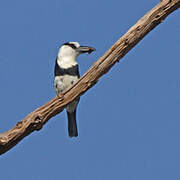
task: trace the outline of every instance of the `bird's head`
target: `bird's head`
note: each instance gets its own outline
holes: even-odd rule
[[[65,43],[61,46],[59,50],[58,57],[61,58],[70,57],[75,58],[79,55],[83,53],[89,53],[89,54],[97,49],[95,49],[95,48],[87,46],[79,46],[81,45],[77,42],[68,42],[66,43]]]

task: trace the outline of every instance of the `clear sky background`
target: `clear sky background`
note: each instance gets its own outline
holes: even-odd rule
[[[111,179],[118,180],[180,180],[180,174],[180,54],[180,15],[179,10],[169,16],[166,20],[150,33],[102,78],[97,84],[81,97],[77,114],[79,133],[79,138],[69,139],[67,131],[67,119],[65,111],[51,119],[40,132],[34,132],[23,140],[15,147],[0,157],[0,179],[5,180],[51,180],[107,180]],[[89,45],[94,47],[98,50],[90,55],[83,55],[78,58],[81,75],[121,36],[142,16],[160,1],[151,0],[125,1],[113,0],[109,1],[63,0],[8,0],[0,2],[0,100],[1,113],[0,132],[8,130],[29,113],[55,96],[53,85],[53,75],[55,59],[59,48],[66,41],[77,41],[82,45]]]

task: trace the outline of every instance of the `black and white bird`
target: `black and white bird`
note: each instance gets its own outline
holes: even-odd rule
[[[54,81],[54,88],[57,95],[68,88],[68,87],[72,85],[78,80],[80,76],[79,73],[78,65],[76,60],[77,56],[83,53],[89,53],[89,54],[95,50],[95,48],[87,46],[82,46],[77,42],[67,42],[60,47],[57,58],[56,59],[54,73],[55,78]],[[70,137],[77,137],[78,135],[77,125],[76,120],[76,110],[79,100],[80,99],[77,99],[66,106],[66,108],[68,119],[68,132]]]

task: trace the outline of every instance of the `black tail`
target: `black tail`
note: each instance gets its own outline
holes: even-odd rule
[[[78,135],[77,127],[76,120],[76,110],[75,108],[74,112],[68,112],[67,110],[68,122],[68,132],[70,137],[77,137]]]

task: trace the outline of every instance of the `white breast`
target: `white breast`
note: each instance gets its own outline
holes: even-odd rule
[[[66,89],[70,86],[74,84],[78,79],[78,77],[76,76],[64,75],[62,76],[56,76],[54,82],[54,88],[56,92],[56,94],[58,94]]]

